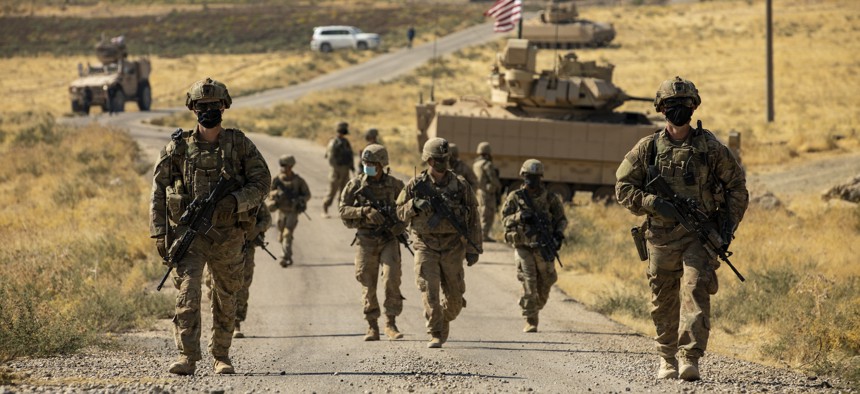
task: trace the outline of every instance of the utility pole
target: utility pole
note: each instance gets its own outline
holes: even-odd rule
[[[774,87],[773,64],[773,41],[772,18],[772,0],[766,0],[766,37],[767,35],[766,52],[767,102],[767,122],[771,124],[774,120]]]

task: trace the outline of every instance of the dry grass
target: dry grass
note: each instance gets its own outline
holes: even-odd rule
[[[52,116],[32,113],[0,116],[0,164],[4,170],[0,176],[0,234],[5,243],[0,252],[0,267],[5,274],[0,287],[0,361],[23,355],[47,355],[72,352],[83,346],[100,341],[99,332],[123,330],[144,324],[153,316],[169,311],[170,297],[150,294],[151,282],[162,272],[161,264],[153,258],[153,247],[146,230],[149,183],[140,175],[150,171],[151,163],[141,163],[136,146],[126,133],[93,125],[79,130],[71,130],[54,124]]]

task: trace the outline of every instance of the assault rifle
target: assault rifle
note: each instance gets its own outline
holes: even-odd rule
[[[258,236],[251,241],[251,246],[253,247],[258,246],[262,249],[275,260],[277,260],[276,256],[267,249],[268,242],[264,242],[264,233],[260,233]]]
[[[281,189],[276,190],[275,202],[280,201],[281,198],[285,198],[290,201],[295,200],[295,209],[299,212],[304,214],[308,219],[308,220],[312,220],[306,211],[307,206],[305,201],[302,199],[300,194],[294,192],[293,190],[289,189],[285,191]]]
[[[522,190],[521,193],[529,210],[531,211],[532,215],[530,226],[536,238],[538,244],[537,246],[542,258],[547,261],[557,260],[562,268],[563,264],[560,259],[558,251],[561,247],[561,242],[553,236],[553,227],[550,218],[540,214],[535,208],[534,203],[527,190]]]
[[[398,227],[402,228],[406,225],[397,218],[394,205],[388,204],[381,204],[377,201],[375,199],[371,191],[366,188],[361,188],[360,192],[368,202],[369,205],[383,215],[384,221],[375,232],[380,235],[392,235],[409,251],[412,256],[414,256],[414,252],[410,247],[408,238],[404,232],[400,230],[399,234],[394,234],[394,229]]]
[[[723,237],[713,225],[711,220],[699,206],[698,202],[693,199],[680,197],[674,192],[662,176],[656,173],[656,167],[651,173],[651,181],[647,183],[646,188],[654,191],[656,195],[667,201],[671,206],[671,218],[675,220],[688,231],[696,234],[703,247],[712,258],[718,258],[726,263],[742,282],[746,280],[728,259],[732,254],[728,249],[731,236]]]
[[[433,212],[433,216],[429,219],[428,224],[432,229],[440,224],[442,220],[448,220],[454,229],[477,251],[482,250],[469,238],[469,234],[465,227],[454,214],[448,206],[444,197],[440,194],[427,183],[431,181],[425,180],[417,181],[413,188],[416,197],[428,200],[431,205]]]
[[[188,252],[192,243],[198,234],[204,234],[212,228],[212,219],[216,206],[217,202],[229,194],[236,182],[233,178],[227,178],[223,173],[220,179],[207,197],[200,196],[193,200],[181,217],[178,224],[187,226],[187,231],[170,246],[165,260],[169,267],[156,290],[160,291],[176,264],[182,260]]]

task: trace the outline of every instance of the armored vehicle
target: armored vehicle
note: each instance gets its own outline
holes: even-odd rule
[[[653,99],[631,97],[611,82],[614,66],[581,61],[572,53],[560,56],[556,70],[536,72],[535,67],[537,49],[524,39],[510,39],[503,53],[498,54],[498,62],[489,78],[492,93],[489,101],[479,97],[471,96],[417,105],[418,141],[419,149],[428,138],[441,137],[459,145],[462,160],[473,160],[479,142],[488,141],[492,147],[494,164],[499,168],[501,181],[509,189],[518,187],[520,179],[518,172],[523,162],[531,157],[541,160],[545,166],[544,179],[550,189],[569,201],[576,191],[590,191],[595,199],[610,198],[614,195],[615,171],[625,155],[639,139],[661,129],[642,113],[613,111],[628,100],[649,101]]]
[[[568,2],[552,2],[540,14],[539,18],[524,22],[522,29],[522,37],[531,41],[533,45],[543,48],[558,48],[595,47],[606,46],[615,38],[616,32],[611,23],[595,22],[584,19],[580,19],[575,4]]]
[[[79,78],[73,81],[69,87],[72,112],[88,114],[92,106],[100,106],[104,112],[123,112],[127,101],[136,101],[139,109],[147,112],[151,106],[151,87],[149,81],[149,77],[151,69],[150,61],[146,58],[129,60],[124,40],[122,36],[106,40],[101,40],[96,47],[96,53],[100,63],[95,65],[87,64],[86,68],[79,65]]]

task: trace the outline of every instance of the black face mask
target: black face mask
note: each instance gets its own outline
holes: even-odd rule
[[[524,183],[527,188],[531,189],[535,189],[541,186],[541,179],[539,176],[531,175],[527,175],[524,179]]]
[[[198,111],[197,114],[199,124],[206,128],[212,128],[216,126],[221,123],[222,119],[222,114],[220,109],[210,109],[205,111]]]
[[[684,126],[690,122],[693,111],[693,109],[682,105],[670,107],[665,110],[665,116],[667,120],[672,124],[676,126]]]

